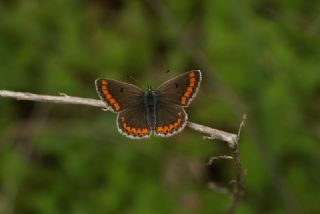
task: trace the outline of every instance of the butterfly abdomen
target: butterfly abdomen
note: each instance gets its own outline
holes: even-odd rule
[[[144,99],[145,108],[147,116],[148,125],[149,125],[153,130],[156,124],[156,113],[157,97],[156,93],[154,91],[148,90],[145,94],[145,101]]]

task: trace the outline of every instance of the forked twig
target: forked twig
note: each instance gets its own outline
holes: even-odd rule
[[[246,114],[244,114],[238,131],[237,138],[234,144],[229,144],[229,146],[231,150],[233,159],[232,158],[236,171],[236,178],[234,182],[234,185],[232,193],[232,198],[231,202],[228,207],[227,212],[228,213],[233,213],[244,192],[244,181],[245,171],[242,167],[240,158],[239,145],[240,135],[242,130],[245,125],[246,119]]]

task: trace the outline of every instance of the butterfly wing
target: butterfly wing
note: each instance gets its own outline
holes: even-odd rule
[[[146,113],[144,103],[144,92],[135,86],[130,84],[114,80],[104,79],[96,79],[96,89],[100,97],[108,106],[112,108],[113,112],[119,113],[117,119],[117,127],[120,133],[126,136],[134,139],[138,139],[145,138],[150,136],[152,132],[148,125]]]
[[[149,126],[147,121],[147,117],[144,105],[142,103],[141,106],[138,106],[126,109],[123,111],[119,113],[117,120],[117,127],[120,133],[130,138],[137,139],[146,138],[150,136],[152,132],[152,131]]]
[[[180,106],[187,107],[191,102],[196,95],[201,82],[201,71],[199,70],[193,70],[188,72],[187,72],[180,75],[172,79],[167,81],[161,85],[160,86],[157,90],[158,97],[162,100],[167,103],[175,104]]]
[[[141,104],[141,101],[143,104],[143,100],[144,92],[137,87],[133,85],[126,83],[114,80],[104,79],[98,78],[95,82],[97,92],[100,97],[100,99],[104,101],[107,105],[107,106],[111,107],[113,112],[118,112],[122,111],[126,109],[130,106],[130,107],[134,107]]]
[[[186,113],[183,107],[168,103],[164,101],[159,100],[157,107],[156,118],[156,125],[154,129],[154,133],[159,136],[168,137],[176,134],[180,132],[185,128],[187,121],[188,118]]]

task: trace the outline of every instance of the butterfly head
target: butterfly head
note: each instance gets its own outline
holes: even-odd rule
[[[147,95],[151,96],[155,95],[155,89],[154,91],[150,85],[149,85],[147,90],[146,93]]]
[[[155,92],[149,84],[147,91],[144,93],[148,96],[153,97],[155,94]]]

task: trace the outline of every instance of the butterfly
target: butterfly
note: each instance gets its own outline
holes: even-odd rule
[[[105,102],[108,107],[110,107],[111,111],[118,114],[117,119],[117,127],[119,132],[129,138],[138,139],[150,137],[152,134],[164,137],[169,137],[182,131],[186,126],[188,118],[184,108],[188,106],[197,94],[202,78],[200,70],[193,70],[177,76],[163,83],[155,91],[149,86],[146,92],[144,91],[134,85],[115,80],[99,78],[95,81],[96,90],[101,100]]]

